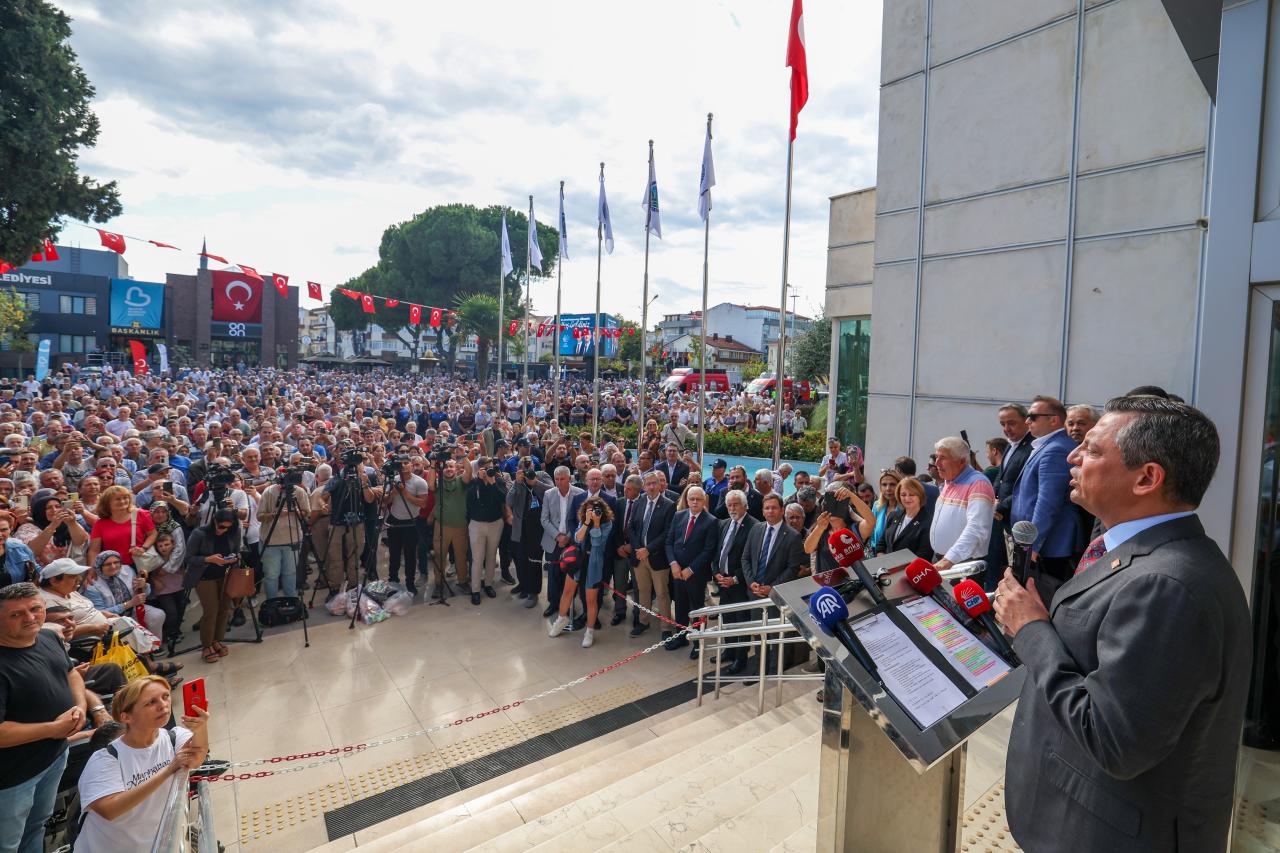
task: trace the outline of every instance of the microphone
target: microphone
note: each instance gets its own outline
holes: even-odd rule
[[[1010,664],[1017,665],[1017,658],[1009,642],[1000,629],[992,615],[992,607],[982,587],[971,579],[965,579],[954,587],[954,595],[957,602],[965,612],[979,622],[986,629],[991,639],[990,643]]]
[[[863,546],[849,529],[841,528],[832,532],[827,539],[827,545],[839,567],[852,570],[878,606],[887,602],[876,581],[862,563]]]
[[[1011,564],[1015,577],[1020,584],[1025,585],[1026,581],[1026,574],[1033,545],[1038,535],[1037,527],[1031,521],[1021,520],[1014,524],[1011,531],[1013,543],[1012,559]]]
[[[861,642],[847,624],[848,609],[841,595],[829,587],[822,587],[809,599],[808,610],[810,615],[826,634],[836,637],[865,671],[882,684],[875,663]]]
[[[917,593],[929,597],[971,631],[975,622],[941,589],[943,578],[934,566],[928,561],[922,558],[917,558],[905,568],[905,576],[908,583]]]
[[[845,569],[837,567],[831,570],[813,575],[813,580],[820,586],[833,588],[839,593],[847,604],[853,601],[864,586],[862,582],[855,578],[850,578],[848,573]]]

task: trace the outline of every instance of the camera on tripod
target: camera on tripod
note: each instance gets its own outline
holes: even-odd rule
[[[229,466],[219,463],[213,463],[207,466],[205,478],[208,488],[214,491],[227,489],[235,478],[235,471]]]
[[[345,450],[341,453],[340,460],[343,467],[354,473],[354,469],[362,465],[365,459],[365,454],[361,449],[352,447]]]
[[[283,489],[291,489],[292,487],[302,485],[303,481],[303,475],[306,470],[303,466],[293,466],[289,467],[281,468],[279,472],[280,476],[279,481]]]
[[[401,471],[402,465],[410,461],[408,457],[404,456],[396,456],[387,459],[384,463],[381,469],[382,474],[389,480],[397,478]]]
[[[427,457],[434,462],[441,463],[449,461],[453,458],[453,453],[457,445],[452,441],[443,445],[435,444]]]

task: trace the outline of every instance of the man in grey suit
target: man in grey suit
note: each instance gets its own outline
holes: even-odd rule
[[[543,613],[544,618],[549,618],[558,612],[564,585],[564,576],[559,566],[560,556],[571,540],[577,528],[577,518],[570,509],[577,496],[584,494],[583,490],[571,485],[569,468],[561,466],[554,470],[554,488],[548,489],[543,493],[541,520],[543,531],[541,545],[545,554],[548,578],[547,589],[548,607]]]
[[[1032,579],[1025,590],[1008,570],[998,587],[995,609],[1027,671],[1008,749],[1005,786],[1010,828],[1026,851],[1220,853],[1225,850],[1233,806],[1233,784],[1250,671],[1250,614],[1234,570],[1213,541],[1208,538],[1194,513],[1218,465],[1219,439],[1211,420],[1189,405],[1151,397],[1121,397],[1109,402],[1104,416],[1071,454],[1072,500],[1097,515],[1107,533],[1091,542],[1075,574],[1059,588],[1046,612]]]

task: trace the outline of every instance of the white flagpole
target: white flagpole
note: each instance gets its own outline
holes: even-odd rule
[[[499,297],[499,306],[497,347],[497,379],[500,387],[504,384],[503,359],[505,328],[504,318],[505,312],[505,260],[502,256],[502,249],[500,244],[500,273],[498,281]],[[502,398],[505,399],[505,393]]]
[[[600,348],[599,322],[601,307],[601,282],[603,239],[604,231],[603,222],[598,222],[597,275],[595,313],[593,320],[593,405],[592,440],[593,444],[598,444],[598,435],[600,408],[600,389],[599,370]],[[600,163],[600,177],[602,182],[604,174],[604,162]]]
[[[557,265],[557,284],[555,318],[555,324],[552,331],[554,343],[553,348],[554,371],[553,388],[553,419],[558,422],[560,410],[560,369],[559,334],[561,307],[561,288],[563,263],[565,259],[562,252]],[[560,181],[560,200],[561,213],[563,216],[563,199],[564,181]],[[561,226],[557,224],[558,232]]]
[[[704,449],[705,443],[706,409],[706,366],[708,358],[707,343],[707,325],[709,274],[709,232],[711,211],[708,203],[704,226],[704,251],[701,324],[700,380],[699,387],[699,423],[697,453],[699,464],[705,469]],[[711,137],[712,113],[707,114],[707,132],[708,144]]]
[[[524,336],[522,397],[522,421],[528,418],[529,409],[528,402],[529,335],[529,318],[528,314],[531,290],[531,267],[532,243],[536,236],[536,231],[533,224],[533,196],[529,195],[529,226],[526,251],[526,285],[523,316]],[[789,203],[789,189],[788,191],[788,205]]]
[[[786,176],[786,189],[783,260],[780,306],[779,340],[775,387],[775,420],[773,426],[773,441],[772,464],[774,471],[779,467],[781,450],[781,433],[785,378],[785,359],[787,322],[786,313],[786,304],[788,285],[788,274],[793,154],[794,140],[790,140],[788,146]]]
[[[644,274],[643,280],[642,303],[641,344],[642,355],[640,370],[640,388],[637,411],[637,454],[639,451],[639,440],[643,437],[645,428],[646,364],[648,355],[647,350],[647,326],[649,267],[650,225],[652,214],[652,206],[646,208],[645,229]],[[649,140],[650,158],[651,164],[653,156],[653,140]]]

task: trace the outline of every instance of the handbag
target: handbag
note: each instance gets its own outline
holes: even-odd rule
[[[120,616],[111,620],[112,628],[123,634],[125,629],[133,629],[122,637],[122,642],[139,654],[149,654],[159,649],[162,644],[160,639],[145,626],[141,620],[127,616]]]
[[[243,566],[236,567],[227,569],[224,588],[225,595],[231,599],[251,598],[255,590],[254,569]]]
[[[146,549],[142,554],[133,556],[133,566],[140,573],[147,574],[159,568],[164,563],[164,559],[155,551],[154,546]],[[130,547],[137,547],[137,508],[131,512],[131,530]]]
[[[135,680],[146,676],[148,672],[132,648],[121,643],[118,634],[113,630],[110,634],[109,643],[105,644],[101,640],[96,647],[90,663],[94,665],[111,663],[120,667],[127,681]]]

